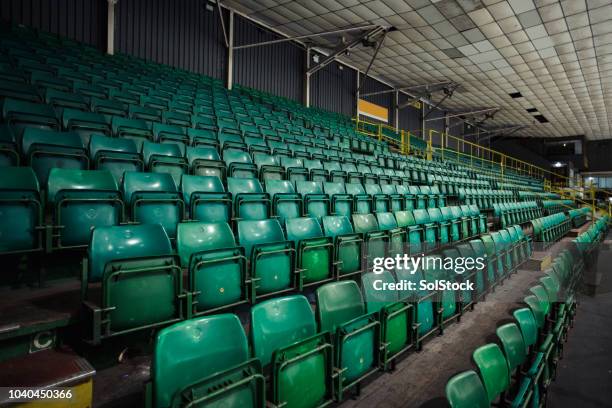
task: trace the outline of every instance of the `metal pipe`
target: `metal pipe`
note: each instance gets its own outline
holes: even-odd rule
[[[239,49],[243,49],[261,46],[271,45],[291,41],[293,41],[315,37],[323,36],[347,32],[362,30],[368,29],[374,27],[378,27],[377,25],[371,24],[357,27],[353,27],[342,29],[331,30],[322,32],[291,37],[248,44],[233,47],[238,50]]]
[[[107,13],[107,54],[112,55],[114,54],[114,45],[115,23],[115,5],[118,0],[107,0],[108,4]]]
[[[480,110],[453,114],[446,117],[450,118],[461,116],[472,115],[479,113],[483,113],[495,110],[499,110],[501,108],[495,107],[496,108],[491,108]],[[428,119],[428,121],[432,121],[441,119],[443,118],[431,118],[433,119]]]

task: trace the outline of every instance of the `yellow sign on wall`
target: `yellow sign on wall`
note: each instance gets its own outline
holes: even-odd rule
[[[375,104],[361,99],[359,99],[358,104],[358,114],[381,121],[388,123],[388,109],[384,107]]]

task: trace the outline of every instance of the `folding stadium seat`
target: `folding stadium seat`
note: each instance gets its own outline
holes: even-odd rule
[[[300,278],[300,271],[295,270],[295,252],[292,242],[286,240],[278,220],[274,219],[262,219],[260,220],[241,220],[237,222],[238,239],[239,243],[245,250],[245,254],[249,262],[251,286],[250,298],[253,303],[257,297],[272,295],[295,289],[299,286]]]
[[[490,233],[490,236],[493,242],[496,256],[499,258],[498,265],[498,273],[500,273],[502,278],[506,277],[513,271],[513,267],[512,250],[510,244],[500,232],[505,230],[501,230]],[[483,242],[488,242],[484,240],[488,240],[488,235],[482,236]]]
[[[181,190],[185,205],[189,214],[190,219],[209,223],[222,222],[229,223],[232,219],[232,203],[231,194],[226,192],[220,179],[215,176],[199,176],[183,175],[181,181]]]
[[[179,145],[185,146],[189,144],[189,139],[186,133],[185,128],[175,125],[164,124],[160,123],[153,123],[152,131],[153,131],[154,140],[159,143],[173,143]]]
[[[427,210],[430,222],[434,223],[436,224],[438,233],[437,240],[441,245],[445,245],[449,243],[451,239],[450,236],[450,224],[445,218],[439,208],[432,207]]]
[[[59,123],[56,117],[53,109],[50,105],[34,103],[21,100],[7,98],[3,100],[2,109],[2,119],[8,125],[12,126],[15,132],[18,137],[22,134],[23,130],[30,127],[48,130],[59,130]]]
[[[195,147],[211,147],[218,151],[220,150],[219,142],[215,131],[210,130],[187,128],[186,133],[189,140],[189,144]]]
[[[227,182],[228,192],[232,193],[233,203],[233,212],[235,221],[246,220],[260,220],[269,218],[271,211],[271,205],[269,193],[264,193],[263,189],[260,183],[257,179],[245,179],[228,177]]]
[[[43,244],[42,228],[43,218],[43,206],[40,195],[39,185],[35,174],[31,168],[23,167],[3,167],[0,179],[0,208],[3,218],[0,228],[0,254],[18,253],[42,250]]]
[[[47,231],[53,236],[54,240],[52,244],[54,248],[60,248],[86,246],[89,241],[90,232],[92,228],[96,227],[118,225],[123,219],[123,203],[115,181],[111,173],[103,170],[79,170],[54,168],[50,170],[47,185],[47,201],[52,217],[52,228],[56,231]]]
[[[479,347],[473,354],[473,358],[479,369],[490,405],[499,399],[508,401],[509,406],[539,406],[537,394],[534,390],[534,382],[527,376],[519,376],[516,386],[511,388],[512,378],[515,371],[520,371],[522,364],[526,362],[525,346],[519,329],[513,322],[498,328],[497,333],[504,349],[508,353],[507,358],[497,344],[492,343]],[[536,365],[529,370],[538,369]],[[511,391],[515,387],[518,391]]]
[[[265,192],[268,193],[272,201],[272,212],[275,217],[278,217],[279,221],[284,225],[286,219],[302,217],[303,213],[303,202],[301,196],[295,192],[294,184],[290,181],[284,180],[277,180],[269,179],[264,181],[265,187]]]
[[[188,173],[189,166],[187,160],[181,152],[179,145],[175,144],[162,144],[145,141],[142,146],[142,154],[144,162],[148,171],[158,173],[169,173],[173,178],[176,185],[180,184],[181,175]]]
[[[70,132],[59,132],[37,128],[26,128],[23,133],[22,140],[22,151],[26,158],[26,162],[35,172],[41,184],[46,185],[48,175],[50,168],[80,169],[84,170],[89,167],[89,158],[80,138],[76,133]]]
[[[119,185],[123,179],[123,175],[127,171],[139,172],[144,170],[144,164],[133,140],[107,137],[102,135],[95,134],[91,136],[89,144],[89,154],[90,164],[93,169],[110,171]]]
[[[423,235],[423,227],[417,224],[412,211],[396,211],[394,214],[398,227],[405,230],[405,240],[407,244],[406,250],[411,254],[420,253],[423,249],[424,236]]]
[[[44,93],[44,97],[45,103],[51,105],[59,112],[66,108],[81,110],[88,110],[89,108],[87,103],[83,97],[79,94],[73,93],[69,91],[61,91],[48,88]]]
[[[445,393],[447,400],[452,408],[486,408],[490,407],[488,396],[479,376],[474,370],[468,370],[455,375],[448,380],[445,389]]]
[[[301,218],[293,218],[285,220],[285,229],[287,232],[287,239],[294,242],[294,246],[296,249],[296,267],[300,272],[301,276],[301,280],[299,284],[299,290],[303,287],[333,279],[333,261],[333,242],[332,238],[324,236],[318,220],[306,216]]]
[[[106,338],[139,330],[144,330],[182,320],[184,316],[181,270],[174,256],[170,242],[163,227],[157,223],[127,226],[98,226],[92,231],[88,249],[87,272],[83,277],[83,301],[90,324],[89,340],[95,344]],[[101,291],[93,290],[92,285],[100,283]]]
[[[341,278],[359,274],[363,272],[362,263],[362,253],[363,239],[362,234],[355,233],[348,216],[323,216],[322,223],[323,229],[325,236],[333,238],[334,242],[334,263],[335,267],[334,276]]]
[[[359,183],[345,183],[346,193],[353,198],[353,209],[355,213],[365,214],[372,213],[374,209],[373,204],[373,200],[371,196],[367,194],[363,186]]]
[[[415,318],[415,309],[412,303],[400,299],[398,291],[392,290],[376,290],[375,282],[378,280],[389,285],[395,283],[393,275],[385,270],[382,274],[367,273],[362,276],[362,288],[367,314],[376,313],[381,328],[380,333],[383,349],[381,353],[381,364],[385,370],[390,365],[394,365],[394,359],[406,351],[414,347],[416,325]]]
[[[324,169],[322,164],[320,160],[310,160],[306,159],[304,162],[304,167],[308,170],[309,174],[309,180],[314,181],[320,182],[324,182],[328,180],[328,175],[327,170]]]
[[[190,222],[178,224],[177,233],[177,250],[180,260],[181,266],[188,271],[187,280],[189,293],[188,302],[189,312],[195,315],[210,313],[247,302],[249,293],[247,285],[247,267],[243,249],[237,246],[229,224],[222,222],[218,223]]]
[[[435,248],[437,244],[437,240],[440,235],[439,229],[439,225],[431,221],[429,214],[426,209],[417,209],[412,212],[416,225],[422,228],[422,242],[424,245],[426,251],[429,251]]]
[[[132,104],[128,104],[128,115],[130,119],[141,120],[149,122],[162,122],[161,110],[150,107],[146,107]],[[118,99],[116,95],[114,99]]]
[[[222,180],[225,180],[226,176],[226,169],[225,164],[221,159],[216,149],[211,147],[187,147],[185,154],[189,165],[190,173],[195,175],[208,176],[214,176],[218,177]]]
[[[373,266],[374,258],[386,256],[389,237],[387,233],[379,229],[378,223],[374,214],[352,214],[352,222],[356,233],[362,234],[365,246],[365,261],[366,267],[370,270]]]
[[[323,191],[331,199],[331,213],[334,215],[341,215],[350,217],[353,211],[353,197],[346,193],[344,182],[325,182],[323,185]]]
[[[329,180],[332,182],[338,182],[345,183],[347,177],[346,172],[341,169],[341,165],[339,161],[330,160],[328,161],[323,161],[323,169],[327,171],[329,175]]]
[[[285,177],[285,172],[284,168],[280,164],[280,158],[264,153],[256,152],[253,155],[254,163],[257,167],[259,172],[259,176],[260,180],[264,181],[270,179],[279,180],[283,180]]]
[[[486,243],[481,239],[476,239],[468,241],[476,256],[476,257],[486,259],[486,267],[483,272],[487,282],[487,291],[491,290],[499,283],[497,280],[496,274],[498,259],[496,255],[489,257],[491,249],[495,249],[491,239],[487,239]]]
[[[335,378],[336,399],[341,402],[345,390],[349,389],[377,370],[380,360],[380,325],[374,313],[367,314],[362,296],[356,282],[349,280],[337,282],[328,283],[318,288],[316,292],[317,308],[317,319],[320,331],[329,331],[332,335],[334,347],[334,367],[338,374]]]
[[[321,182],[311,181],[296,181],[296,191],[302,196],[304,205],[303,204],[304,214],[313,217],[320,219],[322,217],[330,214],[330,198],[323,191],[323,187]]]
[[[459,301],[458,291],[449,289],[438,291],[437,300],[434,305],[436,310],[437,318],[437,324],[442,335],[445,325],[453,320],[458,318],[461,308]],[[450,281],[454,281],[457,275],[455,270],[447,270],[443,268],[444,259],[438,255],[423,257],[426,266],[423,266],[423,278],[430,283],[434,283],[443,280]],[[471,293],[470,300],[471,302]]]
[[[114,116],[111,121],[112,132],[115,137],[128,138],[133,139],[136,144],[138,149],[141,150],[144,142],[147,141],[153,141],[153,135],[152,130],[146,121],[138,119],[130,119]]]
[[[127,116],[127,105],[122,102],[117,100],[97,98],[98,97],[92,97],[90,101],[91,111],[98,114],[116,116]]]
[[[227,149],[223,151],[223,159],[227,167],[227,173],[228,177],[245,178],[258,178],[258,168],[252,161],[251,157],[248,152],[234,149]]]
[[[379,229],[387,234],[388,238],[388,252],[389,256],[403,255],[405,251],[404,245],[406,241],[407,231],[403,228],[399,227],[396,218],[392,212],[382,212],[376,213],[376,217]]]
[[[389,196],[390,211],[394,212],[403,210],[404,206],[405,200],[402,194],[399,194],[397,190],[396,185],[392,184],[384,184],[380,186],[382,194]]]
[[[228,405],[236,404],[250,408],[265,408],[265,387],[261,365],[257,359],[249,359],[248,341],[243,328],[237,316],[232,314],[221,314],[180,322],[159,331],[156,337],[151,367],[151,381],[147,385],[147,395],[151,403],[150,407],[170,407],[180,403],[215,404]],[[177,352],[181,355],[180,359],[172,357]]]
[[[413,282],[415,286],[416,290],[407,290],[400,293],[400,300],[410,302],[414,305],[415,311],[415,328],[414,343],[417,350],[421,350],[423,341],[430,336],[440,331],[439,316],[440,309],[438,304],[440,297],[438,291],[429,291],[420,287],[420,282],[426,279],[425,278],[422,267],[415,270],[401,268],[395,271],[397,281]]]
[[[475,290],[472,294],[472,301],[476,302],[484,298],[486,294],[488,284],[487,279],[486,259],[481,255],[487,255],[483,253],[478,255],[470,243],[460,243],[454,247],[462,258],[475,260],[474,261],[469,263],[473,265],[469,267],[466,266],[466,271],[462,276],[463,281],[469,278],[475,284]],[[484,268],[479,268],[476,262],[476,260],[479,256],[483,258],[482,261]]]
[[[176,239],[176,225],[185,218],[185,204],[182,199],[171,176],[166,173],[156,173],[126,172],[123,179],[122,192],[128,215],[132,222],[146,224],[161,224],[171,240]]]
[[[333,401],[332,367],[332,347],[327,333],[317,333],[315,318],[309,303],[305,297],[300,295],[294,295],[268,300],[256,305],[251,310],[251,337],[254,354],[266,370],[270,370],[272,395],[268,399],[276,406],[292,407],[296,406],[309,407],[325,406]],[[285,355],[291,355],[290,361],[286,360]]]
[[[373,212],[385,212],[389,211],[391,207],[390,198],[388,195],[382,193],[381,185],[372,183],[370,184],[365,184],[365,192],[371,197],[373,204]]]

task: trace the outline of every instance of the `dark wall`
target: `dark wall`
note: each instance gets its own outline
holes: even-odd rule
[[[588,171],[612,171],[612,140],[605,140],[601,141],[592,141],[586,143],[586,153],[588,161]]]
[[[425,120],[425,132],[426,130],[425,138],[428,139],[429,135],[429,130],[434,130],[441,133],[445,131],[445,112],[441,110],[435,109],[426,104],[424,110],[425,108],[425,115],[427,116]],[[439,141],[441,137],[439,133],[434,133],[432,137],[433,143],[439,145]],[[437,120],[430,120],[432,119],[439,119]]]
[[[250,87],[302,102],[303,100],[304,67],[305,51],[296,44],[288,42],[273,45],[235,50],[234,55],[234,82]],[[241,45],[283,38],[242,17],[235,15],[235,32],[234,41],[235,45]]]
[[[43,31],[50,32],[103,49],[106,40],[106,18],[107,2],[103,0],[0,0],[0,19],[17,24],[22,24]]]
[[[393,125],[393,121],[394,115],[393,110],[394,92],[388,92],[388,93],[363,97],[360,98],[388,109],[388,125]],[[391,87],[373,78],[368,76],[363,84],[361,88],[360,94],[390,90]],[[360,81],[363,81],[363,75],[360,76]]]
[[[492,140],[490,148],[527,162],[546,169],[550,168],[550,162],[533,149],[529,148],[529,141],[522,141],[517,139],[513,140],[505,139],[507,140]]]
[[[117,3],[116,10],[115,51],[119,52],[218,78],[224,78],[227,56],[221,28],[216,9],[212,11],[207,10],[204,2],[197,0],[182,0],[178,2],[170,0],[122,0]]]
[[[399,110],[399,129],[409,130],[413,134],[420,137],[421,135],[421,109],[418,109],[412,106],[409,106]],[[399,103],[400,105],[407,101],[410,98],[406,95],[401,93],[399,95]]]
[[[341,113],[350,116],[355,116],[356,110],[356,104],[355,95],[357,87],[356,84],[356,71],[351,68],[345,66],[341,69],[339,63],[333,62],[315,73],[311,78],[310,84],[311,88],[311,106]]]

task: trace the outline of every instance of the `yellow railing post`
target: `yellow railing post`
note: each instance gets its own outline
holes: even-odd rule
[[[432,136],[434,131],[435,130],[431,129],[429,131],[429,138],[427,148],[427,160],[431,161],[433,157],[433,151]]]
[[[410,154],[411,144],[410,146],[411,140],[411,133],[412,132],[408,131],[407,140],[406,153],[407,155]]]

